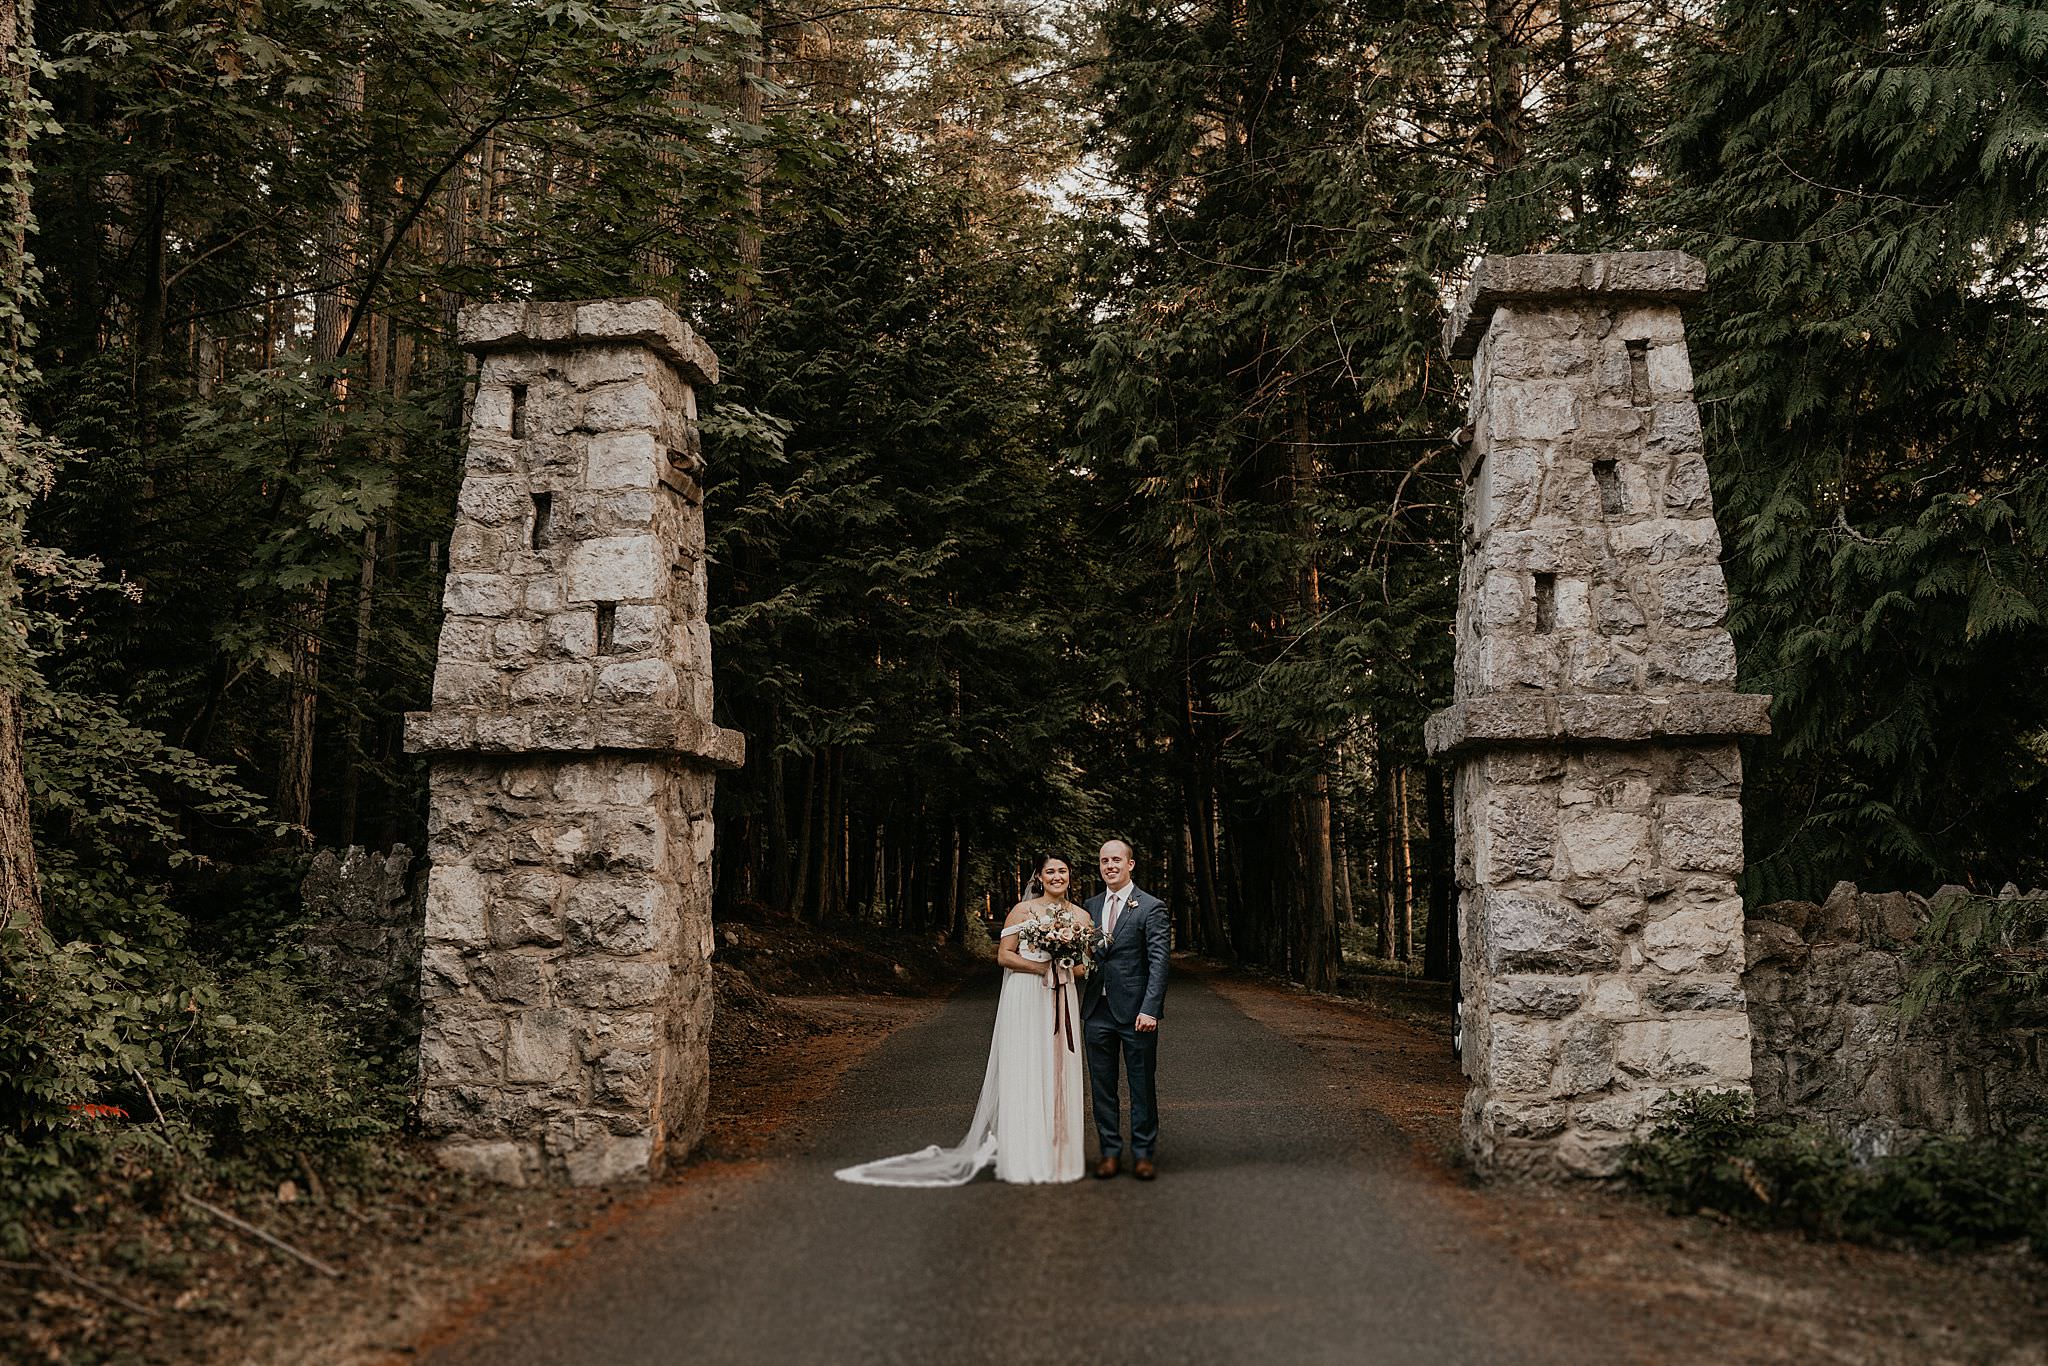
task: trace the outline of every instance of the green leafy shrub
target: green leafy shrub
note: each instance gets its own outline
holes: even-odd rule
[[[218,1051],[201,1053],[200,1063],[219,1079],[233,1079],[211,1107],[208,1126],[217,1158],[255,1167],[272,1176],[289,1171],[301,1153],[323,1157],[323,1166],[362,1161],[366,1143],[393,1132],[401,1122],[410,1091],[409,1078],[393,1073],[378,1074],[359,1034],[331,1007],[313,998],[306,984],[281,967],[266,967],[241,974],[223,986],[219,998],[224,1018],[232,1023],[209,1036]]]
[[[154,1072],[164,1080],[174,1108],[182,1097],[164,1063],[175,1058],[186,1015],[200,1016],[211,988],[194,982],[188,992],[138,990],[132,977],[148,960],[116,936],[101,944],[63,943],[0,931],[0,1246],[17,1256],[25,1244],[24,1222],[30,1214],[80,1200],[101,1173],[126,1153],[174,1162],[194,1155],[200,1144],[181,1107],[178,1120],[147,1126],[154,1113],[140,1078]]]
[[[1860,1165],[1843,1143],[1816,1127],[1758,1119],[1749,1096],[1734,1092],[1695,1091],[1675,1096],[1659,1110],[1649,1133],[1630,1147],[1624,1171],[1632,1183],[1676,1212],[1713,1211],[1752,1222],[1799,1228],[1822,1235],[1877,1241],[1903,1240],[1934,1247],[1981,1246],[2030,1238],[2037,1252],[2048,1253],[2048,1144],[2016,1140],[1935,1139],[1908,1152]]]
[[[2048,1144],[1988,1142],[1943,1137],[1880,1163],[1862,1189],[1850,1215],[1852,1229],[1867,1236],[1893,1235],[1932,1246],[1967,1246],[2030,1238],[2036,1251],[2048,1256]]]
[[[1854,1165],[1847,1149],[1822,1132],[1757,1120],[1750,1096],[1737,1092],[1692,1091],[1678,1095],[1661,1107],[1649,1136],[1630,1148],[1626,1171],[1635,1184],[1676,1211],[1710,1209],[1736,1216],[1794,1223],[1828,1231],[1838,1227]]]
[[[0,1249],[21,1252],[30,1220],[76,1217],[122,1192],[146,1198],[150,1184],[182,1180],[276,1178],[313,1159],[342,1177],[360,1169],[403,1120],[409,1078],[376,1068],[376,1058],[280,952],[268,962],[216,968],[184,947],[179,919],[149,888],[133,889],[124,901],[105,880],[52,878],[53,923],[89,921],[92,938],[59,942],[45,934],[0,933]]]

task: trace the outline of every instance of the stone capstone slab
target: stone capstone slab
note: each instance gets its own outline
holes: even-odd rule
[[[1544,302],[1581,298],[1682,304],[1704,296],[1707,283],[1705,263],[1685,252],[1663,251],[1580,256],[1541,254],[1510,256],[1490,255],[1482,258],[1451,311],[1444,333],[1445,349],[1453,359],[1472,359],[1497,307],[1508,302]]]
[[[719,361],[714,351],[662,301],[652,298],[571,302],[518,301],[470,305],[459,310],[456,339],[463,348],[476,353],[545,347],[566,348],[622,343],[643,345],[676,366],[692,386],[718,383]]]

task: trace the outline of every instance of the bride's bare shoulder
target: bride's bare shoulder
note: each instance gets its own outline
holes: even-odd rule
[[[1037,913],[1037,901],[1028,899],[1020,901],[1013,906],[1006,917],[1004,923],[1006,927],[1032,917]]]

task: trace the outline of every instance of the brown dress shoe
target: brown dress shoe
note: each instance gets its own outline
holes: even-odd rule
[[[1156,1172],[1153,1161],[1148,1158],[1137,1158],[1134,1164],[1133,1173],[1138,1180],[1148,1181],[1154,1179]]]
[[[1119,1159],[1113,1155],[1101,1159],[1094,1169],[1093,1175],[1097,1178],[1101,1179],[1114,1178],[1119,1172],[1120,1168]]]

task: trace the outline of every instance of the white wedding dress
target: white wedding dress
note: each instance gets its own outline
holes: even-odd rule
[[[992,1162],[999,1180],[1018,1184],[1079,1181],[1085,1170],[1086,1063],[1076,987],[1069,973],[1059,972],[1049,976],[1006,969],[979,1103],[965,1136],[955,1148],[938,1146],[837,1170],[838,1179],[860,1184],[906,1187],[945,1187],[966,1184]],[[1045,962],[1043,954],[1020,949],[1020,957]],[[1003,938],[1021,931],[1022,924],[1002,930]]]

